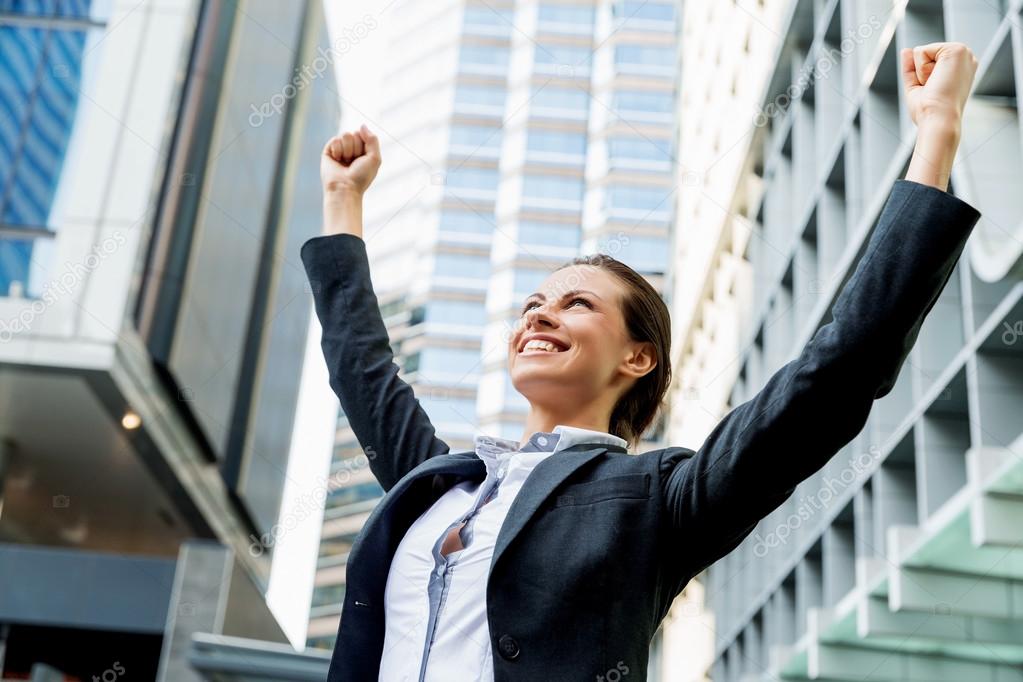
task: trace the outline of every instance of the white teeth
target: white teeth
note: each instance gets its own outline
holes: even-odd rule
[[[539,340],[531,340],[525,344],[523,350],[542,350],[550,352],[558,352],[557,346],[549,341]]]

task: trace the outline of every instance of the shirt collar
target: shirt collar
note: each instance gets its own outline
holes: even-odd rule
[[[535,432],[526,443],[520,445],[518,441],[477,433],[475,437],[475,452],[482,457],[495,457],[499,454],[514,452],[557,452],[578,444],[599,444],[615,446],[627,450],[628,442],[624,439],[609,433],[559,424],[550,432]]]

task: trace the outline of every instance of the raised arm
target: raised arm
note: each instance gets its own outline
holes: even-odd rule
[[[928,314],[951,275],[980,212],[944,189],[959,140],[959,121],[976,65],[971,54],[957,48],[938,55],[938,66],[926,66],[934,86],[955,84],[948,108],[939,108],[929,99],[924,109],[912,106],[925,100],[910,96],[911,112],[919,131],[907,178],[896,181],[856,268],[839,293],[832,308],[832,321],[818,329],[797,358],[780,368],[752,399],[736,407],[717,425],[697,452],[676,447],[666,450],[661,460],[661,484],[665,501],[667,542],[689,575],[694,575],[736,547],[762,518],[779,506],[800,482],[818,470],[862,429],[874,401],[890,392]],[[913,54],[903,53],[904,78],[916,72]]]
[[[380,162],[379,141],[364,125],[360,131],[332,138],[325,146],[320,166],[324,189],[324,235],[308,239],[299,250],[309,281],[322,331],[321,345],[329,374],[329,381],[362,448],[368,457],[370,468],[386,492],[404,475],[428,457],[449,452],[449,445],[435,436],[435,429],[407,383],[400,379],[371,281],[365,242],[362,236],[362,195],[377,173]]]

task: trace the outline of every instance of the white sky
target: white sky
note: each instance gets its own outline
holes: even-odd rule
[[[338,401],[328,384],[328,376],[320,347],[321,329],[314,312],[311,319],[281,513],[280,532],[277,538],[267,598],[270,607],[294,646],[304,649],[322,519],[322,509],[309,503],[322,498],[323,484],[328,475],[337,419]],[[342,130],[355,130],[364,121],[372,130],[378,117],[381,85],[377,70],[386,45],[386,18],[380,15],[394,0],[326,0],[325,5],[332,46],[341,54],[334,62],[337,79],[337,91],[341,96]],[[367,26],[376,26],[366,32],[362,29]]]

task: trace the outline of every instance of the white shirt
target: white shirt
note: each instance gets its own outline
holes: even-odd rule
[[[476,434],[474,451],[486,463],[486,477],[482,482],[462,481],[447,491],[412,524],[397,547],[388,574],[385,590],[385,634],[379,679],[383,682],[445,682],[494,679],[491,641],[486,606],[486,584],[495,543],[509,508],[533,468],[550,455],[578,443],[612,444],[627,448],[627,441],[611,434],[558,424],[552,433],[536,432],[521,449],[516,441]],[[450,529],[467,520],[460,534],[464,548],[442,556],[439,550]],[[490,495],[489,503],[480,505]]]

